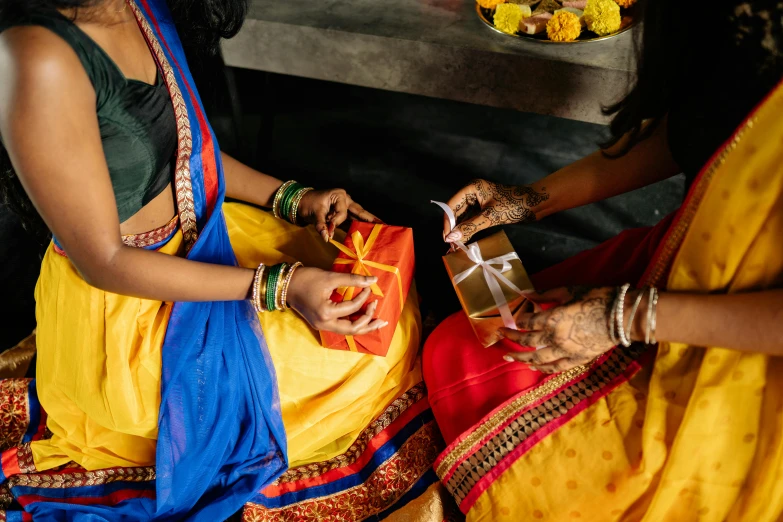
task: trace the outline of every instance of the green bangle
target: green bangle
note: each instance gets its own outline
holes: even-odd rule
[[[289,186],[296,183],[294,180],[289,180],[282,184],[277,190],[274,197],[272,206],[273,212],[274,217],[279,218],[281,217],[280,212],[280,205],[283,194],[284,194]]]
[[[303,186],[298,183],[294,183],[289,186],[283,196],[280,208],[280,215],[283,219],[287,219],[289,215],[291,207],[294,197],[298,191]]]
[[[270,268],[267,281],[266,304],[268,311],[276,311],[277,309],[275,297],[275,293],[279,276],[281,265],[277,264]]]

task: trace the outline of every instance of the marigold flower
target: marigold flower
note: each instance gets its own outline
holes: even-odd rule
[[[546,27],[548,39],[557,42],[567,42],[576,40],[579,36],[581,32],[581,24],[577,15],[567,11],[557,11],[548,22]]]
[[[499,5],[505,3],[505,0],[477,0],[478,4],[482,7],[488,9],[493,9],[497,7]]]
[[[635,4],[637,0],[615,0],[616,3],[622,8],[628,8]]]
[[[584,13],[584,18],[587,24],[588,29],[599,35],[607,35],[615,32],[620,29],[621,23],[620,6],[613,0],[588,0]]]
[[[518,32],[520,23],[523,19],[525,14],[520,5],[508,3],[497,6],[494,16],[494,25],[499,30],[509,34],[514,34]],[[530,10],[528,6],[528,14]]]

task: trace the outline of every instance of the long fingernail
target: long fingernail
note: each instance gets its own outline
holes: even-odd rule
[[[548,347],[545,345],[541,345],[543,346],[537,346],[536,345],[535,350],[537,350],[537,351]]]
[[[379,329],[384,327],[388,326],[389,323],[385,321],[383,321],[381,325],[378,327]]]
[[[462,232],[458,230],[455,230],[451,232],[446,236],[446,241],[449,242],[454,242],[460,240],[463,236]]]
[[[329,241],[329,236],[328,234],[325,230],[321,232],[321,235],[326,243],[327,242]]]
[[[514,362],[514,358],[509,355],[504,355],[502,359],[508,362]]]
[[[535,368],[536,367],[529,366],[528,365],[529,370],[533,371],[534,372],[538,372],[541,371]]]

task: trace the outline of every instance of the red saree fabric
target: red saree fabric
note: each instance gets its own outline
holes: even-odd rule
[[[431,407],[446,443],[450,444],[461,434],[475,425],[496,408],[518,394],[540,383],[546,376],[519,363],[503,361],[503,354],[518,348],[507,339],[485,350],[477,340],[464,313],[459,312],[446,319],[430,336],[425,345],[423,357],[423,373],[429,391]],[[532,280],[536,289],[542,291],[562,286],[584,285],[597,286],[615,286],[640,280],[664,237],[674,217],[674,213],[653,227],[640,228],[628,230],[588,251],[583,252],[533,276]]]

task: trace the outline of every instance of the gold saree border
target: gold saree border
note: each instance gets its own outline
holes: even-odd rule
[[[177,229],[179,222],[179,216],[174,216],[167,224],[150,231],[138,234],[130,234],[121,236],[123,243],[127,246],[137,248],[143,248],[148,247],[165,240],[172,236]]]
[[[442,482],[460,505],[463,512],[467,512],[471,506],[464,506],[463,502],[482,478],[500,466],[525,442],[541,432],[547,424],[561,417],[573,415],[574,408],[583,401],[605,390],[609,384],[625,374],[645,349],[643,345],[635,344],[629,349],[617,348],[608,353],[604,361],[590,367],[580,366],[551,378],[537,388],[515,399],[481,423],[471,434],[453,448],[441,455],[435,469]],[[630,368],[635,372],[639,368]]]
[[[73,469],[63,473],[48,471],[40,473],[30,472],[24,472],[8,478],[7,487],[11,489],[18,486],[39,488],[58,489],[102,485],[120,481],[125,482],[145,482],[155,480],[156,476],[155,466],[145,467],[118,467],[89,471],[81,469]],[[77,466],[74,462],[69,466]],[[64,469],[68,469],[68,464]]]
[[[178,144],[174,179],[176,199],[179,218],[186,247],[189,250],[198,238],[194,199],[191,182],[190,160],[192,153],[192,132],[186,104],[172,68],[156,36],[135,0],[126,0],[130,7],[161,70],[171,98],[176,120]]]
[[[29,384],[32,379],[2,379],[0,383],[0,425],[2,429],[0,433],[0,451],[4,451],[21,443],[30,423],[30,414],[27,394]]]
[[[652,265],[643,278],[641,286],[664,286],[669,270],[701,203],[705,196],[715,173],[725,162],[729,154],[735,150],[746,131],[754,126],[756,119],[755,110],[753,115],[746,119],[731,137],[711,159],[701,172],[679,212],[675,222],[663,242]]]
[[[442,446],[440,434],[434,419],[423,426],[401,446],[399,450],[378,467],[363,483],[337,493],[303,501],[281,508],[270,509],[252,502],[246,503],[243,515],[243,522],[280,522],[284,521],[313,522],[327,520],[334,522],[349,522],[365,519],[389,509],[412,488],[431,467]]]
[[[371,440],[389,426],[406,411],[412,406],[427,397],[425,384],[423,382],[414,386],[394,400],[381,414],[360,433],[356,440],[346,452],[326,461],[308,464],[290,469],[273,482],[274,486],[282,484],[320,476],[332,470],[352,465],[363,454]]]

